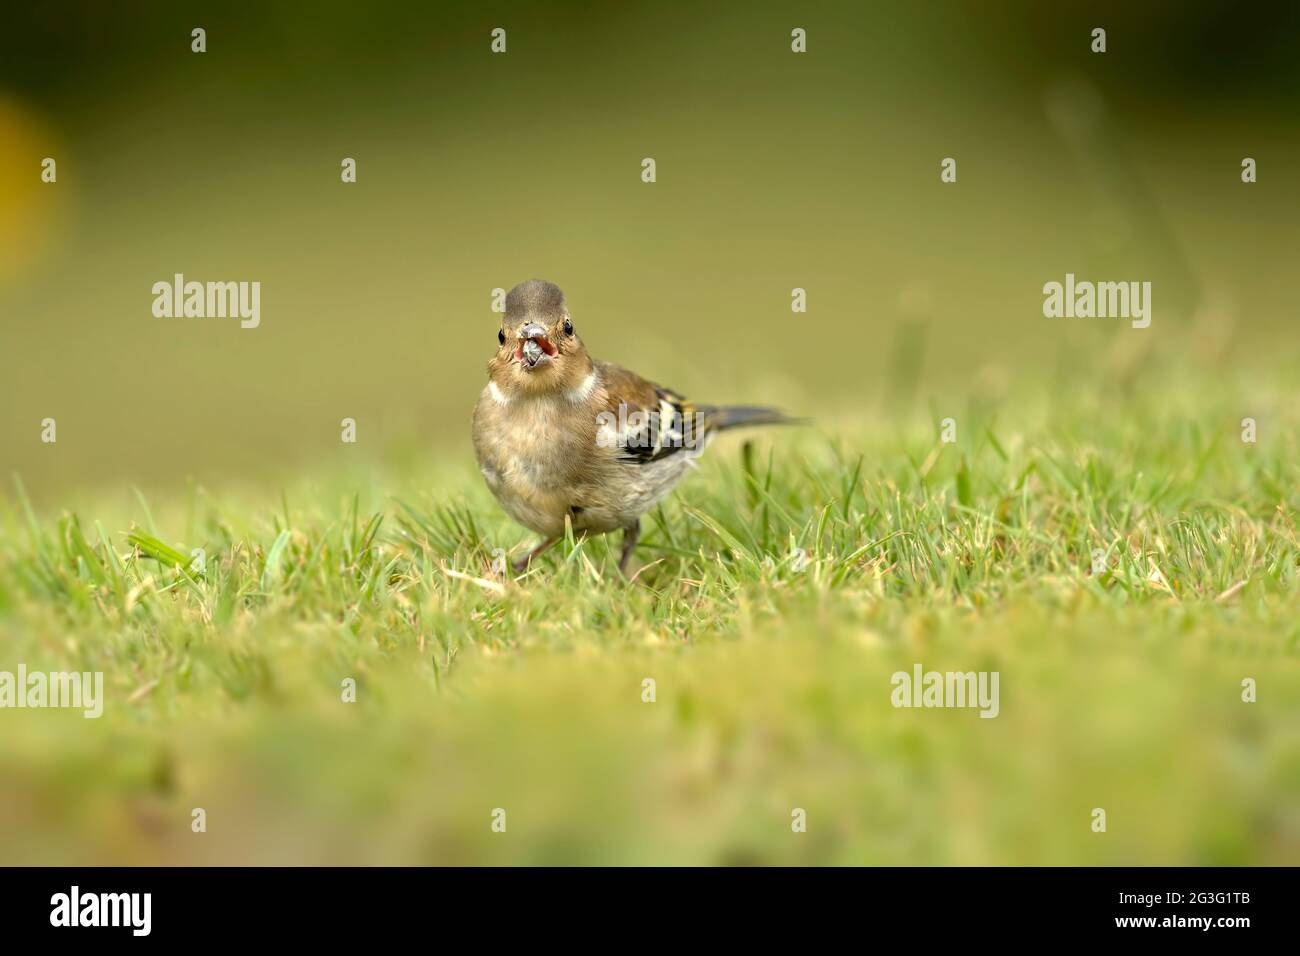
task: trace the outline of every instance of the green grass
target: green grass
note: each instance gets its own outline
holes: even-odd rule
[[[492,574],[494,548],[520,553],[532,540],[492,503],[468,457],[307,475],[275,498],[227,497],[197,487],[155,500],[102,493],[75,514],[31,505],[19,482],[0,505],[0,668],[103,670],[108,701],[100,721],[56,710],[0,711],[0,862],[179,863],[607,863],[1272,864],[1300,862],[1300,639],[1297,410],[1282,386],[1259,398],[1260,442],[1241,443],[1239,401],[1227,384],[1163,385],[1106,397],[983,402],[917,419],[871,408],[860,425],[822,414],[823,426],[718,442],[683,488],[646,520],[635,581],[617,576],[617,539],[567,540],[522,576]],[[930,670],[998,670],[1002,713],[892,708],[890,674],[920,663]],[[939,442],[938,419],[957,419],[958,442]],[[808,833],[790,832],[794,807],[808,811]],[[206,809],[207,833],[190,832],[193,807]],[[507,809],[507,833],[489,829],[496,807]],[[1258,703],[1240,699],[1246,677],[1258,681]],[[1094,807],[1107,810],[1107,832],[1091,831]],[[357,703],[340,700],[345,678],[357,680]],[[656,680],[656,702],[642,702],[644,679]]]

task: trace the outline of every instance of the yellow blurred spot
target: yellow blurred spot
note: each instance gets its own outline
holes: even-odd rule
[[[11,280],[31,267],[50,240],[59,212],[66,204],[67,185],[63,178],[65,170],[52,136],[33,114],[12,98],[0,94],[0,281]],[[41,181],[41,163],[45,157],[53,157],[58,165],[59,179],[54,184]]]

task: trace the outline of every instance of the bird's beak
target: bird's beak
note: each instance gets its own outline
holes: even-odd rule
[[[521,327],[518,333],[518,343],[516,349],[516,358],[525,370],[530,370],[548,362],[558,352],[547,337],[545,327],[537,323],[528,323]]]

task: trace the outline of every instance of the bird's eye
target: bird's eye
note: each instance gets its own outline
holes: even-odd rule
[[[566,318],[563,325],[564,331],[566,335],[572,335],[574,330],[571,320]]]
[[[498,335],[499,344],[504,345],[505,340],[506,336],[505,335],[504,330],[499,330]]]

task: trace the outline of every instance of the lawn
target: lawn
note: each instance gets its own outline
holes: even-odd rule
[[[1300,653],[1297,410],[1284,378],[1251,381],[1252,407],[1242,410],[1239,383],[1186,374],[1076,394],[999,396],[924,415],[873,407],[811,410],[813,425],[721,439],[679,491],[647,519],[632,582],[617,575],[617,539],[567,540],[521,576],[493,571],[498,548],[515,555],[532,543],[493,503],[467,454],[307,469],[277,493],[189,485],[153,499],[114,487],[78,500],[76,514],[29,494],[17,476],[0,501],[0,669],[103,671],[104,716],[49,709],[0,712],[0,863],[1300,864]],[[894,707],[892,674],[925,670],[998,672],[1000,711]],[[1258,415],[1258,441],[1243,442],[1241,419]],[[955,442],[941,440],[944,417],[953,418]]]

